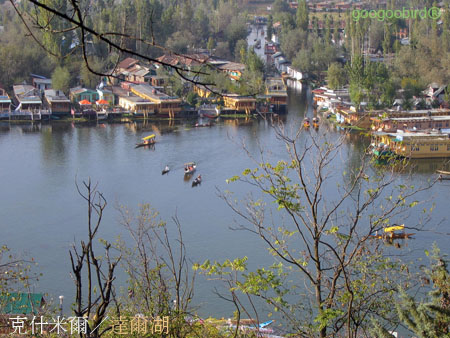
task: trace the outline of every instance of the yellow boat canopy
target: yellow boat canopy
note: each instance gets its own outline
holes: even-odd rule
[[[384,228],[384,232],[391,232],[400,230],[404,230],[404,224],[400,225],[394,226]]]
[[[151,138],[155,138],[155,134],[152,134],[143,138],[142,139],[143,141],[153,139]]]

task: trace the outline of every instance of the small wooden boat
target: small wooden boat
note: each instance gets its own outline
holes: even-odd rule
[[[194,187],[201,184],[202,180],[201,176],[200,174],[197,178],[196,177],[192,183],[192,187]]]
[[[189,175],[195,172],[196,168],[196,163],[194,162],[190,162],[185,164],[184,171],[185,175]]]
[[[203,116],[208,118],[211,119],[215,119],[219,117],[219,115],[213,115],[211,114],[203,113]]]
[[[310,126],[310,122],[308,118],[305,118],[303,121],[303,127],[305,128],[309,128]]]
[[[413,235],[414,237],[414,233],[393,233],[389,234],[373,235],[372,234],[371,238],[378,239],[388,240],[389,241],[395,239],[407,239],[412,237]]]
[[[314,117],[312,120],[313,127],[317,129],[318,127],[319,129],[319,122],[320,122],[318,117]]]
[[[392,225],[392,226],[384,228],[384,233],[382,234],[375,233],[377,234],[371,236],[371,238],[377,239],[381,239],[389,241],[391,241],[395,239],[407,239],[413,236],[415,234],[411,233],[405,233],[404,230],[404,224],[399,225],[397,224]],[[395,232],[397,231],[403,231],[401,232]]]
[[[450,180],[450,173],[449,171],[437,170],[435,171],[439,174],[438,179],[441,180]]]
[[[141,143],[136,144],[136,148],[147,146],[153,146],[156,142],[155,138],[155,134],[152,134],[143,138]]]
[[[164,169],[162,171],[162,175],[163,175],[167,174],[170,170],[169,166],[167,164]]]

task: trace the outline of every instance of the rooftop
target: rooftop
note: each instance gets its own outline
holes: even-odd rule
[[[70,102],[69,100],[62,91],[58,90],[50,89],[46,90],[44,92],[45,97],[51,102]]]
[[[120,69],[127,69],[136,64],[140,61],[138,60],[130,57],[123,60],[118,64],[117,68]]]
[[[131,85],[131,88],[135,91],[145,96],[155,100],[179,102],[180,100],[178,97],[174,96],[170,96],[164,93],[159,91],[154,87],[151,86],[147,84],[140,84],[136,85]]]
[[[21,85],[14,85],[13,88],[14,93],[17,98],[18,98],[21,96],[35,96],[37,93],[36,88],[35,88],[31,85],[23,84],[19,84]]]

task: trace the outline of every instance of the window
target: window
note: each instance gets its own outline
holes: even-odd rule
[[[430,145],[430,151],[438,151],[439,145],[437,144],[433,144],[435,145]]]
[[[447,151],[450,151],[450,144],[447,144]]]
[[[420,151],[420,149],[419,144],[412,144],[411,147],[411,151]]]

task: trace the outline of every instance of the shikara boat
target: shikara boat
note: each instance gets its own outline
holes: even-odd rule
[[[438,179],[441,180],[450,180],[450,173],[449,171],[437,170],[436,171],[439,175]]]
[[[195,172],[196,168],[196,163],[194,162],[189,162],[185,164],[184,171],[185,175],[189,175]]]
[[[151,146],[155,144],[156,142],[155,138],[155,134],[151,134],[151,135],[145,137],[141,139],[143,141],[140,143],[136,144],[136,148],[147,146]]]
[[[319,129],[319,123],[320,121],[318,117],[314,117],[312,120],[313,127],[317,129],[318,127]]]
[[[193,180],[195,181],[192,182],[192,187],[194,187],[201,184],[202,180],[201,175],[197,175],[199,176]]]
[[[162,175],[163,175],[167,174],[170,170],[169,166],[167,164],[164,169],[162,171]]]
[[[310,123],[309,118],[306,117],[303,121],[303,126],[304,128],[308,128],[310,127]]]
[[[387,241],[391,241],[395,239],[407,239],[413,236],[415,234],[411,233],[405,233],[404,230],[404,224],[399,225],[397,224],[392,225],[394,226],[387,227],[383,229],[385,233],[379,234],[377,233],[371,237],[375,239],[382,239]],[[402,231],[400,232],[397,231]]]

